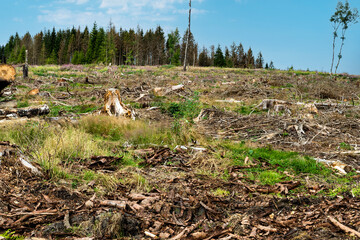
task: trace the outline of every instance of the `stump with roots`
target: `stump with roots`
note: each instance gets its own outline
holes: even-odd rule
[[[13,82],[15,79],[16,72],[14,67],[10,65],[6,64],[1,64],[0,67],[0,92]]]
[[[127,108],[121,100],[119,89],[111,88],[106,91],[104,98],[104,107],[100,113],[107,114],[110,116],[115,116],[117,117],[122,116],[130,118],[134,120],[135,120],[135,116],[134,112]]]

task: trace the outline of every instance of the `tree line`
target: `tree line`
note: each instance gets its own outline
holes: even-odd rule
[[[121,28],[117,31],[114,25],[110,22],[107,28],[98,27],[95,21],[91,31],[86,27],[81,31],[80,27],[64,30],[58,30],[54,29],[41,31],[33,36],[28,32],[21,38],[18,33],[9,37],[9,41],[4,46],[0,46],[0,61],[4,63],[18,64],[25,62],[25,58],[26,50],[28,50],[28,63],[33,65],[54,64],[84,64],[99,63],[121,65],[161,65],[168,64],[179,66],[183,64],[187,39],[189,37],[187,57],[187,64],[194,66],[210,66],[244,68],[273,68],[273,63],[265,64],[263,56],[260,51],[255,58],[251,47],[246,51],[241,43],[237,46],[234,42],[229,48],[225,47],[224,51],[218,44],[217,48],[211,45],[210,50],[204,47],[200,50],[191,32],[189,36],[187,29],[182,38],[178,29],[171,32],[166,36],[161,26],[145,31],[141,28],[125,30]]]

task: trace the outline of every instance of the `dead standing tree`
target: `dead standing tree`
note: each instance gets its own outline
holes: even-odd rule
[[[188,33],[186,45],[185,51],[184,62],[184,66],[183,70],[186,71],[187,69],[186,70],[187,62],[187,54],[189,42],[191,31],[190,32],[191,16],[191,0],[189,0],[189,18]]]

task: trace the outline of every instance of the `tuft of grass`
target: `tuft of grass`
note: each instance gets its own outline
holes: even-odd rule
[[[19,236],[15,234],[15,231],[11,231],[11,229],[9,229],[4,232],[5,233],[0,234],[0,237],[4,238],[6,240],[22,240],[26,238],[23,236]]]
[[[219,188],[215,189],[217,190],[213,190],[211,191],[214,196],[221,197],[225,197],[230,195],[230,192],[226,190]]]
[[[258,178],[261,184],[264,184],[273,185],[277,183],[282,181],[284,177],[285,176],[277,172],[269,170],[270,171],[265,171],[261,172],[258,176]]]
[[[17,104],[17,108],[24,108],[30,106],[29,102],[27,101],[29,100],[25,100],[23,101],[18,101]]]

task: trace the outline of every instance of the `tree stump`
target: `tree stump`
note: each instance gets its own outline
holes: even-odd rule
[[[108,89],[104,96],[104,107],[100,113],[107,114],[110,116],[117,116],[115,117],[124,116],[130,118],[134,120],[135,120],[135,116],[134,112],[127,108],[123,102],[121,100],[119,89],[111,88],[109,89]]]
[[[14,67],[10,65],[6,64],[1,64],[0,67],[0,92],[13,82],[15,79],[16,71]]]

